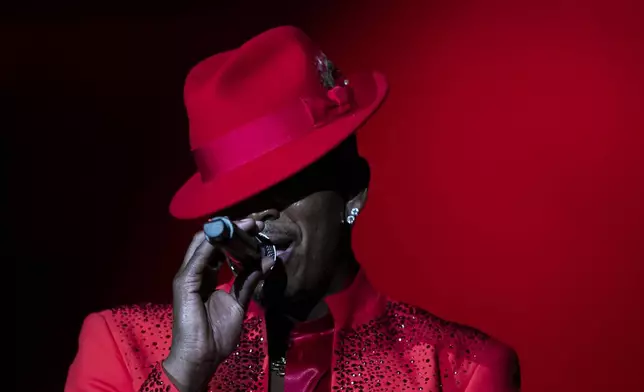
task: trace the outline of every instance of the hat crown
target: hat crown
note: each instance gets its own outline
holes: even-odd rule
[[[190,144],[193,150],[198,148],[248,123],[279,110],[286,105],[291,104],[298,99],[317,96],[326,97],[326,89],[323,84],[319,62],[327,60],[320,50],[307,35],[295,27],[286,26],[269,30],[251,39],[237,49],[215,55],[203,60],[191,70],[186,80],[184,91],[184,98],[190,124]]]
[[[236,49],[209,57],[199,63],[189,72],[184,89],[184,97],[190,124],[190,142],[197,171],[174,196],[170,207],[171,215],[183,219],[202,217],[233,205],[286,179],[325,155],[358,129],[379,107],[387,94],[387,82],[383,75],[375,71],[355,73],[345,78],[310,39],[297,28],[287,26],[273,29],[260,34]]]

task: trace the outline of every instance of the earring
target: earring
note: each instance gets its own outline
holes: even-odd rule
[[[352,208],[350,211],[349,215],[346,218],[346,223],[350,225],[353,225],[354,222],[359,213],[359,209],[357,208]]]

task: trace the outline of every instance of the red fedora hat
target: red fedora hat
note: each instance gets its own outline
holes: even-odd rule
[[[231,206],[264,190],[291,176],[320,158],[352,134],[378,107],[386,96],[387,84],[383,74],[372,72],[343,76],[311,40],[299,29],[292,27],[279,27],[260,34],[236,49],[209,57],[198,64],[190,71],[185,83],[184,98],[189,120],[190,143],[198,171],[176,193],[170,205],[170,214],[181,219],[199,218]]]

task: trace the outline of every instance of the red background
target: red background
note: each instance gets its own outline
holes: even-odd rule
[[[234,47],[268,27],[289,23],[305,28],[335,62],[345,69],[377,68],[387,73],[392,87],[389,101],[360,134],[361,149],[371,163],[373,175],[369,203],[357,224],[355,246],[374,284],[391,295],[423,307],[440,316],[477,327],[515,346],[520,356],[525,391],[616,391],[637,390],[644,349],[644,288],[644,134],[644,51],[641,7],[607,1],[599,4],[562,2],[508,3],[443,2],[364,2],[328,1],[314,6],[284,1],[252,6],[139,10],[108,16],[69,6],[49,6],[22,13],[3,27],[2,36],[12,61],[2,64],[17,128],[10,133],[9,214],[15,251],[17,299],[17,381],[22,389],[60,389],[73,354],[81,319],[89,312],[124,303],[170,300],[170,281],[199,222],[176,222],[168,216],[166,207],[173,193],[194,170],[188,150],[186,121],[181,95],[183,80],[190,67],[205,56]]]

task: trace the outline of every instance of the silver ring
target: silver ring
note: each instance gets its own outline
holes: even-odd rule
[[[258,233],[255,238],[258,240],[262,249],[263,257],[267,256],[272,257],[273,261],[276,261],[277,257],[277,249],[275,245],[271,242],[269,237],[262,233]]]

